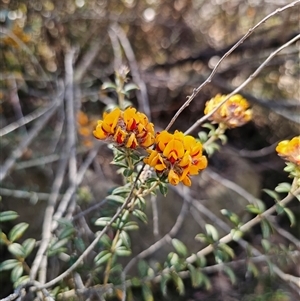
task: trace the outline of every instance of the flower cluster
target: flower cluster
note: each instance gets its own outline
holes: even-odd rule
[[[200,170],[203,170],[207,165],[207,161],[206,157],[202,155],[202,144],[193,137],[188,135],[185,136],[181,131],[175,131],[174,135],[166,131],[162,131],[156,135],[155,142],[155,149],[151,150],[148,150],[149,156],[144,159],[144,162],[154,168],[160,176],[167,176],[169,181],[172,185],[176,185],[180,182],[187,186],[191,186],[191,181],[189,176],[198,174]]]
[[[284,159],[297,165],[298,166],[300,166],[300,136],[297,136],[290,140],[281,141],[278,145],[277,144],[276,150],[279,156],[283,157]]]
[[[228,128],[233,128],[241,126],[251,120],[252,116],[252,111],[249,107],[248,101],[240,95],[236,94],[231,97],[218,109],[213,114],[209,119],[215,123],[221,123]],[[213,111],[228,95],[224,95],[218,94],[213,98],[206,102],[204,113],[206,115]]]
[[[103,120],[99,120],[95,130],[93,132],[94,136],[98,139],[103,140],[114,143],[119,147],[124,147],[132,149],[136,149],[138,147],[147,148],[151,146],[154,142],[154,128],[153,124],[149,122],[147,116],[140,112],[136,111],[136,109],[130,107],[123,111],[117,108],[112,111],[108,113],[104,113]]]

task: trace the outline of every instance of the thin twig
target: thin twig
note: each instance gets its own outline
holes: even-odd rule
[[[58,224],[58,220],[62,217],[68,205],[78,186],[82,181],[85,174],[88,168],[97,154],[100,146],[100,142],[95,148],[91,150],[87,156],[87,157],[79,169],[76,177],[76,181],[71,185],[69,187],[65,193],[53,217],[52,226],[52,231],[53,231],[57,228]]]
[[[44,218],[42,234],[42,240],[34,260],[31,268],[30,275],[30,280],[35,280],[36,276],[44,255],[48,247],[50,240],[52,236],[51,231],[51,225],[54,211],[55,207],[58,197],[60,189],[63,183],[64,175],[66,170],[67,164],[67,158],[63,158],[58,166],[58,170],[52,187],[50,196],[48,201],[48,205],[45,211]],[[44,279],[46,270],[45,269],[42,273]]]
[[[167,124],[166,130],[169,130],[178,117],[184,109],[190,105],[190,104],[198,94],[207,84],[211,82],[212,77],[215,75],[218,68],[224,59],[225,59],[240,45],[253,33],[255,29],[265,22],[270,18],[279,13],[294,6],[300,2],[300,0],[297,0],[281,8],[277,9],[273,12],[268,15],[255,25],[254,27],[250,28],[246,34],[228,51],[226,52],[218,62],[207,79],[197,88],[193,90],[193,92],[188,98],[186,101],[180,108],[173,117],[168,125]],[[212,115],[205,115],[208,116],[205,120]],[[199,122],[200,123],[204,121]]]
[[[38,118],[43,115],[48,111],[54,106],[55,106],[55,101],[53,104],[52,102],[49,106],[36,109],[36,110],[31,113],[12,123],[8,125],[1,129],[0,130],[0,137],[1,137],[23,126]]]
[[[258,75],[271,59],[277,55],[281,50],[287,47],[295,42],[300,39],[300,34],[295,37],[287,42],[270,54],[266,60],[249,76],[247,80],[246,80],[240,85],[232,92],[226,96],[222,102],[213,110],[208,114],[197,120],[185,133],[185,134],[189,134],[190,133],[202,123],[211,117],[228,99],[241,90]]]
[[[4,188],[0,187],[0,195],[7,196],[14,198],[30,199],[33,203],[36,203],[38,201],[47,201],[49,198],[50,194],[48,193],[46,193],[31,191],[17,190]],[[58,196],[61,197],[61,195]]]
[[[139,105],[139,109],[145,113],[148,117],[150,119],[151,117],[151,113],[149,105],[149,101],[148,97],[146,84],[144,82],[141,78],[138,67],[133,50],[127,37],[123,30],[119,25],[115,24],[110,28],[116,33],[118,37],[125,52],[127,58],[129,62],[130,68],[132,74],[133,80],[139,87],[141,92],[137,91],[136,93]]]
[[[27,147],[43,128],[50,118],[53,116],[62,100],[61,95],[63,94],[61,93],[60,92],[59,98],[55,101],[55,105],[46,113],[44,115],[41,119],[37,121],[36,125],[29,131],[28,136],[23,139],[20,143],[18,147],[13,150],[11,156],[5,161],[0,170],[0,182],[5,178],[10,170],[14,165],[17,159],[21,157],[25,148]]]

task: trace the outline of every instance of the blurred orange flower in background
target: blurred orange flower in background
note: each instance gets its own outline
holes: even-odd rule
[[[282,141],[277,145],[276,150],[279,156],[283,157],[284,160],[291,162],[297,165],[298,166],[300,166],[300,136],[296,136],[290,140],[286,140]]]
[[[193,137],[191,136],[185,136],[181,131],[175,131],[174,135],[166,131],[162,131],[156,135],[155,142],[156,146],[154,150],[148,150],[149,156],[144,159],[144,162],[154,168],[158,174],[167,175],[169,183],[176,185],[180,182],[187,186],[191,186],[191,181],[190,176],[198,174],[199,172],[207,167],[207,161],[206,157],[202,155],[202,144]]]
[[[241,95],[237,94],[229,98],[209,119],[215,123],[220,123],[224,124],[228,128],[233,128],[241,126],[248,122],[252,119],[252,111],[249,107],[249,103]],[[218,94],[215,97],[206,102],[204,113],[206,115],[213,111],[228,95],[224,95]]]

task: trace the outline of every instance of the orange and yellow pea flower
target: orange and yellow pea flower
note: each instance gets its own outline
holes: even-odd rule
[[[278,155],[284,158],[284,160],[291,162],[297,165],[298,166],[300,166],[300,136],[297,136],[289,140],[282,141],[277,145],[276,150],[278,154]]]
[[[190,175],[195,175],[207,167],[207,161],[206,157],[202,155],[202,144],[193,137],[191,136],[185,136],[181,131],[175,131],[174,135],[166,131],[162,131],[156,135],[155,142],[156,147],[152,150],[148,150],[149,156],[144,159],[144,162],[154,168],[158,174],[167,175],[169,183],[176,185],[180,182],[187,186],[191,186],[191,182]]]
[[[252,119],[252,111],[249,107],[249,104],[245,98],[238,94],[236,94],[229,98],[209,119],[215,123],[220,123],[224,124],[228,128],[233,128],[241,126],[248,122]],[[204,113],[206,115],[215,109],[228,95],[217,94],[215,97],[206,102]]]
[[[123,147],[134,149],[138,147],[147,148],[151,146],[154,142],[154,128],[153,124],[149,122],[145,114],[139,112],[134,108],[130,107],[123,111],[117,108],[112,111],[108,113],[105,112],[103,116],[103,120],[99,120],[95,130],[93,132],[94,136],[98,139],[103,140],[114,143],[118,146]]]

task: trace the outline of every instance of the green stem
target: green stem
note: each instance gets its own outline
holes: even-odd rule
[[[109,277],[111,269],[112,262],[113,258],[113,256],[111,256],[108,261],[106,267],[104,274],[104,284],[105,286],[108,282]],[[117,231],[112,243],[111,250],[112,254],[114,254],[115,248],[116,245],[119,239],[120,231],[121,230],[117,230]]]

